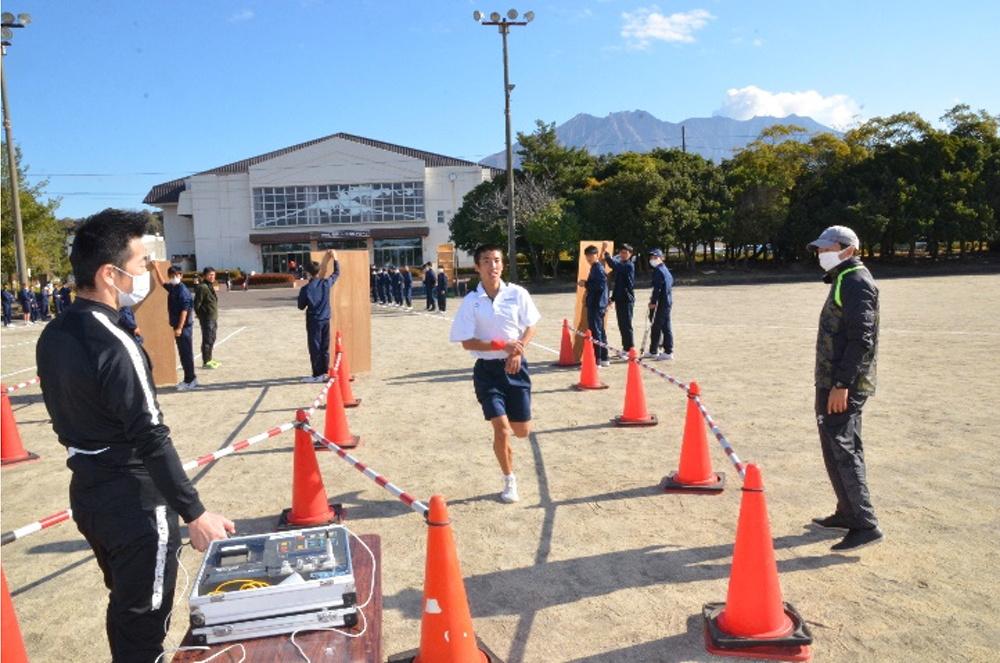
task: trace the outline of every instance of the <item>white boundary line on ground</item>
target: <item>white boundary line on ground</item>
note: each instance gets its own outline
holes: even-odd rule
[[[816,332],[816,327],[804,327],[772,325],[729,324],[707,323],[674,323],[673,327],[702,327],[735,328],[787,330]],[[1000,337],[1000,332],[976,331],[955,331],[902,329],[890,328],[880,328],[880,333],[916,334],[929,335],[960,335],[994,337]]]
[[[4,349],[26,345],[35,344],[38,340],[32,340],[30,341],[25,341],[18,343],[0,346],[0,349]]]
[[[247,328],[245,326],[238,329],[219,341],[217,341],[214,347],[221,345],[226,341]],[[194,355],[194,360],[202,356],[202,353],[199,352],[198,354]],[[182,364],[177,364],[175,371],[183,368]]]
[[[14,375],[30,371],[33,371],[37,369],[37,366],[33,366],[28,368],[17,371],[2,375],[0,375],[0,379]]]

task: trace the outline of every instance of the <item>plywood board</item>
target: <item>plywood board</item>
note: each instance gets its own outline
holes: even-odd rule
[[[151,358],[154,384],[158,387],[175,385],[179,382],[177,369],[178,357],[172,327],[170,327],[167,306],[168,292],[161,286],[166,279],[166,271],[170,265],[170,261],[154,261],[151,277],[151,287],[149,295],[139,304],[133,308],[137,326],[144,339],[144,348]]]
[[[348,365],[352,373],[371,371],[372,360],[371,353],[371,310],[369,276],[370,272],[369,253],[365,248],[357,250],[336,250],[341,274],[331,291],[331,362],[334,361],[336,331],[340,332],[344,342],[344,349],[348,359]],[[326,252],[311,252],[312,260],[321,263]],[[333,272],[332,260],[325,271],[321,276],[326,276]]]
[[[580,241],[577,283],[588,278],[591,267],[585,258],[584,251],[588,245],[594,245],[600,250],[603,244],[607,244],[606,251],[614,255],[614,242],[605,240],[595,240],[591,241]],[[589,329],[585,307],[586,288],[578,286],[577,291],[575,313],[571,325],[582,333]],[[584,347],[584,337],[574,336],[574,355],[577,362],[581,361]],[[603,252],[599,256],[606,273],[610,274],[611,270],[603,262]],[[605,329],[607,329],[607,313],[605,319]]]
[[[444,270],[447,276],[449,286],[454,288],[456,283],[456,271],[454,258],[455,254],[454,244],[450,243],[439,244],[437,248],[438,263]]]

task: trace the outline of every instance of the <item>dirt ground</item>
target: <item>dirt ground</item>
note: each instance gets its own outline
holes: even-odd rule
[[[698,381],[705,404],[741,460],[760,463],[783,596],[797,607],[814,631],[814,661],[995,661],[1000,634],[998,565],[1000,496],[994,467],[998,416],[1000,274],[880,280],[882,309],[878,392],[865,409],[865,430],[870,488],[887,540],[847,557],[828,552],[838,535],[807,528],[810,518],[830,513],[835,503],[822,463],[811,407],[815,325],[827,289],[819,282],[676,288],[673,314],[677,360],[658,365],[681,381]],[[647,406],[661,421],[653,428],[616,429],[608,420],[622,412],[626,367],[621,361],[600,372],[610,390],[582,393],[569,389],[579,374],[549,366],[557,355],[537,346],[529,352],[534,374],[534,433],[514,447],[521,501],[513,506],[499,503],[500,475],[491,451],[491,434],[472,393],[470,356],[446,340],[450,323],[433,316],[378,308],[373,311],[373,371],[358,375],[352,389],[364,404],[347,413],[352,433],[363,438],[354,455],[422,502],[439,493],[447,499],[477,635],[509,663],[616,663],[714,661],[702,643],[701,605],[725,600],[741,495],[737,473],[710,435],[713,466],[729,477],[726,492],[716,497],[664,495],[657,485],[678,463],[686,400],[678,388],[644,372]],[[190,392],[161,389],[158,397],[183,462],[290,421],[317,396],[319,385],[298,382],[308,369],[304,323],[290,291],[220,293],[222,309],[216,357],[223,369],[198,372],[202,387]],[[107,660],[103,623],[105,592],[91,553],[72,523],[63,523],[2,547],[2,563],[31,661]],[[383,651],[388,655],[419,646],[426,526],[418,515],[334,455],[323,454],[320,463],[327,494],[348,506],[348,527],[383,540]],[[291,498],[293,433],[286,433],[191,473],[206,505],[235,519],[240,533],[268,532]],[[2,530],[6,532],[68,507],[68,473],[36,385],[10,396],[25,448],[42,460],[2,470]],[[33,377],[35,343],[41,326],[2,331],[2,381],[11,384]],[[543,317],[536,342],[557,351],[562,319],[573,315],[573,294],[537,295]],[[170,630],[175,643],[187,627],[185,599]],[[181,564],[195,574],[201,558],[187,549]]]

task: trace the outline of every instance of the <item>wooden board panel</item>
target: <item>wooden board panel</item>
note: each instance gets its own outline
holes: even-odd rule
[[[595,240],[593,241],[581,241],[580,243],[577,281],[588,279],[591,267],[585,258],[584,251],[588,245],[594,245],[600,250],[602,244],[607,243],[607,252],[613,255],[615,251],[613,241]],[[583,333],[589,328],[585,308],[586,289],[578,285],[574,317],[571,321],[571,325]],[[574,355],[577,362],[581,361],[584,345],[584,338],[574,335]],[[611,269],[605,265],[605,271],[610,275]],[[605,319],[605,329],[607,329],[607,313]],[[603,264],[603,254],[599,256]]]
[[[369,279],[370,270],[369,253],[365,248],[357,250],[337,250],[341,274],[331,292],[331,362],[334,361],[336,331],[342,335],[350,369],[352,373],[371,371],[372,362],[371,349],[371,309]],[[311,252],[312,260],[322,263],[325,252]],[[326,273],[319,276],[325,276],[332,272],[333,266],[331,261]]]
[[[154,261],[154,269],[151,275],[151,287],[149,295],[138,305],[133,308],[139,332],[144,337],[144,347],[152,362],[154,383],[157,387],[174,386],[179,382],[177,367],[179,362],[172,328],[170,327],[167,306],[168,294],[162,285],[166,278],[166,271],[170,265],[170,261]]]
[[[439,244],[437,248],[438,263],[435,267],[436,272],[439,265],[443,267],[448,279],[449,288],[454,288],[456,284],[456,271],[454,258],[455,254],[454,244],[450,243]]]

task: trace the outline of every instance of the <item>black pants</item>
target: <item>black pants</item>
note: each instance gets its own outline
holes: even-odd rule
[[[426,303],[427,301],[426,310],[435,310],[435,293],[434,289],[426,286],[425,285]]]
[[[165,621],[173,605],[178,564],[175,554],[180,545],[179,520],[177,514],[164,505],[147,512],[137,505],[118,503],[104,511],[94,512],[73,509],[73,516],[78,528],[92,548],[109,592],[106,627],[113,663],[153,663],[162,652],[165,635]]]
[[[200,320],[201,332],[201,350],[203,363],[207,363],[212,360],[214,345],[216,341],[217,333],[217,320]]]
[[[588,306],[587,311],[587,320],[593,339],[605,344],[607,343],[607,338],[605,330],[605,318],[606,308],[597,308],[592,310]],[[595,356],[597,361],[604,361],[608,359],[608,351],[606,347],[594,344]]]
[[[837,499],[836,513],[847,519],[849,527],[862,529],[875,527],[878,523],[870,498],[867,482],[862,437],[862,412],[867,396],[856,393],[852,390],[849,394],[847,411],[835,414],[827,414],[829,390],[817,388],[815,408],[822,452],[827,472]]]
[[[674,342],[672,333],[670,317],[671,306],[661,303],[657,308],[652,319],[652,325],[650,337],[650,344],[649,353],[656,354],[661,344],[661,333],[663,351],[667,354],[672,354]]]
[[[412,285],[403,285],[403,299],[407,307],[412,307]]]
[[[193,348],[193,325],[186,325],[183,329],[181,335],[175,338],[176,345],[178,353],[183,369],[183,381],[188,383],[192,381],[196,378],[194,363]]]
[[[634,302],[615,302],[615,310],[622,341],[622,350],[627,352],[634,347],[633,322],[632,324]]]
[[[330,361],[329,349],[330,345],[330,320],[307,319],[307,337],[313,377],[325,376],[329,375]]]
[[[437,296],[438,309],[442,312],[446,311],[447,291],[445,290],[440,290],[436,292]]]

